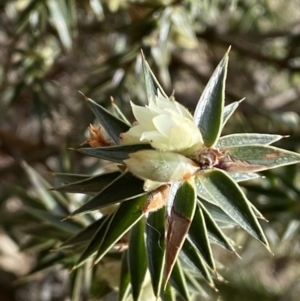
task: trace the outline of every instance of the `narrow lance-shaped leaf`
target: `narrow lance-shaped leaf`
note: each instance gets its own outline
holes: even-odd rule
[[[22,162],[22,166],[27,174],[31,182],[37,191],[39,195],[39,199],[44,207],[45,207],[45,209],[58,214],[65,214],[68,212],[67,207],[67,200],[60,194],[56,192],[49,191],[50,188],[51,190],[51,185],[43,178],[32,168],[25,162]]]
[[[77,149],[77,151],[83,154],[103,159],[122,164],[124,160],[129,159],[129,154],[142,150],[149,149],[153,149],[150,144],[131,144],[129,145],[121,145],[102,147],[97,147],[81,148]]]
[[[238,161],[234,162],[226,162],[224,166],[226,170],[231,171],[235,171],[239,172],[246,171],[250,171],[255,172],[292,164],[299,163],[300,161],[300,154],[271,146],[255,145],[248,145],[244,146],[238,146],[225,148],[228,154],[233,157]]]
[[[271,144],[283,138],[284,136],[272,134],[247,133],[243,134],[233,134],[221,137],[218,141],[216,145],[217,148],[223,148],[236,146],[249,145],[257,144],[266,145]]]
[[[170,283],[184,299],[184,300],[189,301],[191,300],[190,297],[187,286],[185,277],[180,263],[179,260],[177,260],[174,265],[170,279]]]
[[[142,53],[142,60],[144,77],[146,89],[147,96],[148,100],[149,100],[155,96],[157,95],[157,90],[159,89],[162,95],[166,98],[168,98],[168,97],[162,88],[152,71],[149,65],[144,56],[143,51]]]
[[[232,252],[236,253],[234,248],[231,244],[230,242],[221,230],[217,224],[201,202],[199,202],[201,209],[205,222],[207,230],[209,240],[221,246],[231,252]]]
[[[126,301],[129,295],[131,286],[130,283],[130,275],[128,266],[127,253],[129,251],[125,250],[123,253],[121,263],[120,281],[119,286],[119,296],[118,300],[121,301]]]
[[[84,287],[84,267],[82,267],[78,269],[71,274],[71,279],[72,279],[70,287],[72,298],[71,300],[74,301],[80,301],[81,299],[82,292],[85,292]]]
[[[225,81],[227,72],[228,58],[228,52],[227,52],[215,70],[204,90],[197,105],[194,116],[194,123],[198,126],[203,138],[204,143],[208,148],[214,145],[218,139],[220,135],[223,123],[223,111],[225,95]]]
[[[193,266],[197,272],[201,274],[207,283],[212,287],[214,287],[214,284],[211,276],[211,272],[210,272],[206,263],[203,258],[199,255],[199,253],[192,243],[187,239],[184,243],[183,248],[182,246],[183,253],[187,258],[187,259],[192,266],[193,264]]]
[[[162,284],[164,268],[165,258],[165,243],[164,238],[165,232],[164,228],[165,210],[165,206],[159,210],[149,214],[149,217],[147,218],[146,231],[147,236],[146,241],[147,250],[148,258],[148,264],[153,290],[156,297],[160,295]]]
[[[120,176],[121,171],[116,171],[114,172],[106,173],[94,176],[78,181],[60,187],[54,188],[55,190],[63,192],[74,193],[82,193],[86,194],[91,193],[97,193],[107,186],[112,182],[119,176]]]
[[[230,177],[236,182],[240,182],[249,180],[256,179],[262,176],[259,176],[261,175],[251,172],[244,173],[240,172],[229,172]]]
[[[174,290],[171,286],[170,284],[167,284],[166,288],[161,292],[160,296],[162,300],[163,301],[176,301],[176,296]]]
[[[198,178],[208,192],[220,206],[224,212],[228,214],[233,220],[254,237],[257,239],[269,249],[269,245],[261,227],[248,202],[243,192],[239,187],[227,174],[220,170],[214,169],[200,174]]]
[[[206,209],[215,221],[219,224],[219,223],[232,225],[236,226],[236,222],[231,219],[220,207],[209,202],[201,198],[198,198],[198,200]]]
[[[133,227],[131,231],[130,238],[128,253],[128,260],[130,275],[132,291],[133,300],[136,301],[138,300],[141,292],[142,287],[145,277],[147,269],[147,260],[145,243],[144,239],[144,235],[145,223],[144,219],[140,219]]]
[[[49,224],[58,229],[65,232],[69,233],[74,234],[78,232],[82,229],[82,226],[75,222],[70,220],[63,222],[62,221],[62,220],[64,216],[60,215],[56,215],[43,210],[36,209],[29,207],[25,207],[24,210],[41,221],[42,222]]]
[[[104,188],[101,192],[89,201],[73,212],[71,216],[82,213],[99,209],[99,208],[114,204],[120,202],[120,201],[129,199],[145,193],[143,187],[143,181],[135,177],[129,172],[126,172],[122,174],[114,181],[108,186]]]
[[[74,269],[80,266],[81,265],[96,252],[100,245],[106,232],[109,225],[115,213],[115,212],[106,217],[97,230],[80,256],[80,257],[73,268]]]
[[[201,208],[197,205],[195,212],[189,231],[189,238],[200,253],[201,254],[208,265],[212,270],[215,270],[215,265],[213,256],[209,241],[204,217]]]
[[[57,178],[66,183],[69,183],[81,181],[87,179],[91,177],[91,175],[74,174],[70,173],[53,173],[53,176]]]
[[[92,100],[92,99],[88,98],[82,94],[87,101],[90,107],[95,115],[99,120],[101,124],[116,144],[119,144],[119,138],[120,134],[128,131],[130,127],[130,126],[118,118],[113,115],[109,112],[103,107]]]
[[[118,240],[120,240],[125,233],[129,230],[141,219],[144,214],[142,208],[146,200],[146,196],[143,196],[130,200],[125,203],[121,203],[119,207],[116,211],[106,230],[105,234],[94,260],[94,264],[97,264],[110,249],[116,244]],[[145,260],[146,262],[146,255]]]
[[[179,189],[178,189],[174,199],[173,205],[170,216],[168,219],[168,225],[166,241],[166,283],[167,283],[177,258],[180,250],[183,244],[192,221],[195,211],[197,200],[195,188],[193,181],[185,181]]]
[[[198,299],[198,301],[201,297],[205,299],[209,296],[208,295],[199,283],[199,282],[195,275],[193,275],[187,271],[185,270],[184,269],[184,274],[189,292],[196,295]]]
[[[244,99],[239,100],[241,101],[237,101],[229,104],[224,107],[223,114],[223,128],[224,126],[235,111],[239,105]]]
[[[88,242],[91,241],[95,234],[101,226],[104,221],[105,221],[106,217],[104,215],[103,217],[90,224],[90,225],[67,240],[59,246],[59,248],[63,248],[79,244],[83,244]]]

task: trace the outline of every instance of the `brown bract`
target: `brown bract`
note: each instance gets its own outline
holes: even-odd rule
[[[161,208],[166,205],[167,201],[169,195],[170,187],[169,185],[163,185],[161,186],[152,192],[148,195],[147,200],[142,209],[143,211],[143,213],[147,213],[155,211]]]
[[[85,140],[82,144],[88,144],[92,147],[108,146],[112,145],[107,141],[106,141],[101,130],[101,128],[97,128],[90,124],[89,131],[90,139]]]

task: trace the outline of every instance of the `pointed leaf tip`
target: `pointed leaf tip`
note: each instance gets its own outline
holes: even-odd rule
[[[229,55],[229,53],[231,49],[232,46],[230,44],[227,50],[225,55]]]
[[[79,91],[77,92],[82,96],[84,100],[88,101],[88,98],[83,92]]]
[[[204,143],[207,147],[213,146],[218,139],[220,135],[223,123],[223,114],[225,94],[225,82],[227,74],[227,67],[229,58],[227,52],[216,68],[214,72],[206,85],[197,105],[194,116],[194,122],[198,127],[202,135]]]
[[[144,54],[143,50],[141,48],[140,52],[141,50],[141,56],[143,61],[145,61],[146,60]]]

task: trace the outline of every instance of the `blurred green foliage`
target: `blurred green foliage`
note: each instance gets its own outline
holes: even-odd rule
[[[0,5],[0,206],[1,237],[0,257],[0,269],[18,276],[27,272],[51,268],[51,272],[11,290],[7,288],[11,283],[0,282],[1,291],[5,287],[10,300],[17,298],[15,292],[26,290],[22,300],[62,300],[68,296],[75,300],[86,300],[88,292],[96,301],[117,285],[113,270],[121,258],[108,258],[105,266],[90,271],[88,265],[68,276],[59,270],[58,266],[69,266],[68,262],[60,262],[59,253],[48,253],[61,240],[67,239],[74,228],[86,225],[88,216],[70,223],[68,230],[59,220],[50,220],[38,214],[39,210],[63,216],[85,200],[80,197],[49,192],[46,183],[27,166],[27,177],[20,164],[23,160],[36,169],[53,184],[57,185],[48,172],[91,174],[102,168],[101,163],[70,151],[67,147],[77,146],[85,140],[87,126],[93,118],[78,91],[82,92],[111,110],[110,95],[125,113],[130,99],[137,103],[144,103],[146,98],[142,76],[140,48],[143,52],[169,95],[175,90],[176,99],[193,111],[200,95],[211,73],[228,47],[232,46],[227,84],[226,104],[247,97],[229,122],[224,133],[243,132],[273,133],[290,136],[277,144],[281,147],[300,152],[299,90],[300,52],[299,1],[261,0],[257,1],[193,0],[178,1],[58,0],[1,0]],[[245,247],[240,252],[242,260],[225,255],[216,247],[215,254],[228,268],[221,273],[230,283],[219,283],[220,294],[208,290],[207,300],[215,300],[220,296],[221,300],[298,300],[299,288],[299,249],[300,177],[299,166],[291,166],[264,173],[264,178],[243,183],[248,196],[269,221],[264,227],[274,253],[273,258],[263,250],[258,251],[257,244],[238,230],[227,232]],[[11,251],[10,244],[24,250],[31,250],[22,268],[15,263],[6,264]],[[41,231],[34,233],[32,226],[40,223]],[[53,230],[49,225],[57,225],[57,231]],[[41,291],[48,292],[48,297],[42,296]],[[94,283],[82,279],[97,279]],[[38,264],[34,268],[33,257]]]

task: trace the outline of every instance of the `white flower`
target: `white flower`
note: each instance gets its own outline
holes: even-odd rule
[[[121,134],[120,139],[120,144],[129,144],[141,142],[149,142],[153,148],[163,151],[173,151],[188,155],[192,154],[200,150],[203,146],[203,142],[201,134],[197,126],[193,122],[193,117],[186,108],[174,100],[163,97],[158,90],[158,96],[149,100],[149,104],[144,107],[131,103],[133,113],[138,123],[129,129],[131,130]]]

